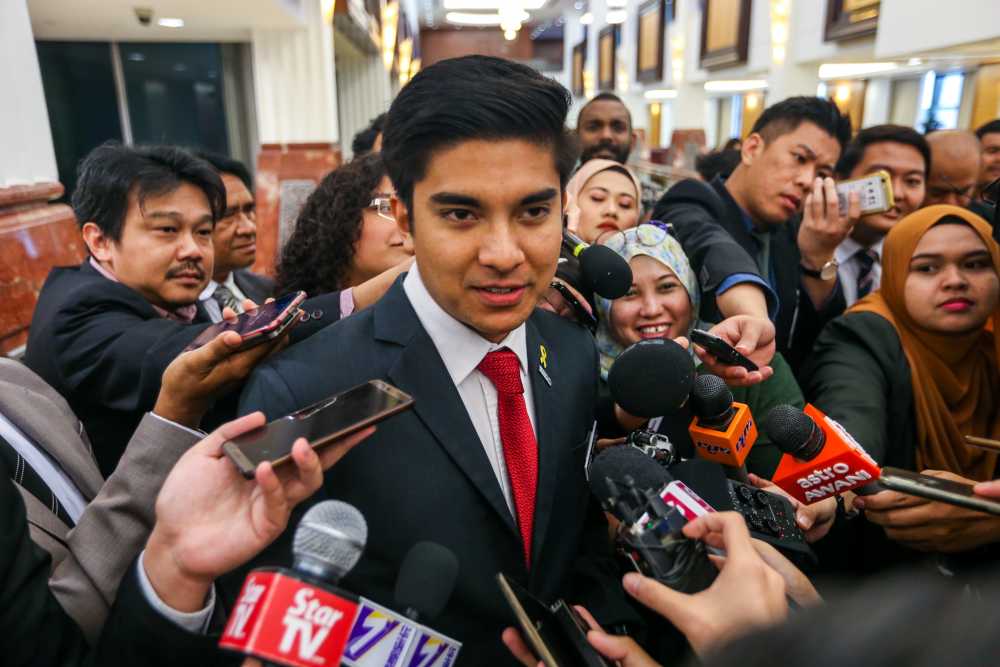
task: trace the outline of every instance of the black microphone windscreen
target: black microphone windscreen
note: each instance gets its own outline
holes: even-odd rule
[[[726,414],[732,406],[734,398],[732,392],[722,379],[712,374],[700,374],[695,378],[691,392],[691,411],[701,420],[710,420],[718,418]]]
[[[694,364],[689,353],[672,339],[650,339],[637,342],[622,352],[614,362],[608,374],[609,389],[616,403],[629,414],[639,417],[648,418],[673,414],[684,405],[691,391],[694,378]]]
[[[459,564],[456,556],[451,550],[439,544],[428,541],[421,541],[412,546],[404,559],[397,577],[395,592],[395,600],[398,610],[414,609],[419,615],[419,619],[423,622],[431,621],[439,615],[447,603],[453,591],[458,575]]]
[[[608,299],[615,299],[623,296],[629,291],[633,279],[631,269],[627,261],[612,249],[602,245],[590,245],[579,254],[580,269],[584,279],[591,287],[595,293]]]
[[[589,468],[591,490],[597,499],[607,497],[608,490],[606,479],[610,479],[619,484],[624,484],[626,477],[632,477],[637,489],[659,491],[674,478],[658,463],[641,451],[628,445],[607,447],[595,457]]]
[[[811,417],[801,410],[791,405],[778,405],[771,409],[760,423],[760,428],[781,451],[803,460],[810,460],[819,454],[825,442],[825,437],[822,431]]]

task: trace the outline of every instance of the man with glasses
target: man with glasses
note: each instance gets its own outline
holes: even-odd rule
[[[981,150],[979,141],[974,133],[963,130],[947,130],[931,133],[926,137],[931,149],[931,168],[927,184],[923,206],[946,204],[964,207],[969,207],[975,194],[980,172]]]

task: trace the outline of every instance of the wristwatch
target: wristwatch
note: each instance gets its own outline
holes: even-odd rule
[[[820,270],[816,270],[808,268],[800,262],[800,269],[803,274],[814,279],[830,280],[836,277],[839,266],[839,264],[835,258],[825,263]]]

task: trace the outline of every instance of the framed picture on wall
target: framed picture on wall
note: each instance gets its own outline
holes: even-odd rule
[[[828,41],[848,40],[875,34],[877,28],[880,5],[880,0],[828,0],[824,39]]]
[[[637,80],[641,82],[653,82],[663,80],[663,61],[667,0],[650,0],[639,7],[638,14],[636,63],[637,61]]]
[[[598,39],[598,90],[614,90],[615,86],[616,58],[616,50],[618,31],[618,25],[608,26],[600,31]]]
[[[585,36],[583,40],[573,48],[572,59],[572,93],[576,96],[585,96],[584,81],[584,73],[586,65],[586,49],[587,41]]]
[[[747,62],[751,0],[703,0],[702,4],[703,8],[701,32],[700,66],[707,69],[714,69],[741,64]]]

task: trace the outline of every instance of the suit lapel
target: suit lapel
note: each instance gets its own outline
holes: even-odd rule
[[[551,358],[551,350],[530,318],[527,322],[527,350],[528,366],[526,370],[532,387],[535,417],[535,426],[538,451],[538,474],[532,542],[532,570],[536,572],[551,516],[560,463],[560,451],[555,429],[559,416],[551,394],[565,389],[558,386],[555,368],[557,362]]]
[[[433,342],[421,325],[403,290],[401,280],[375,305],[375,338],[404,345],[404,349],[388,374],[389,381],[415,398],[414,411],[433,436],[493,508],[514,536],[519,534],[496,477],[460,396],[449,375]]]

